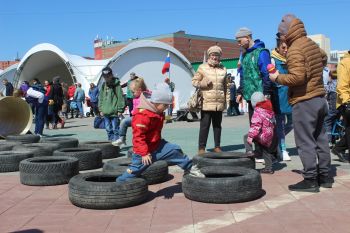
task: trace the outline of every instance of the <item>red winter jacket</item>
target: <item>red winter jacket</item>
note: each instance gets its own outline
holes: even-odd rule
[[[71,85],[73,86],[69,86],[68,90],[67,95],[69,99],[74,97],[74,94],[76,89],[75,85]]]
[[[142,93],[140,100],[140,104],[134,114],[132,118],[133,142],[133,152],[141,156],[145,156],[154,152],[158,147],[160,143],[161,139],[161,131],[163,127],[164,117],[164,113],[158,113],[153,104],[148,101]]]

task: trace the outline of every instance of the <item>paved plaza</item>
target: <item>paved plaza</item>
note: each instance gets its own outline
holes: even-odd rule
[[[349,164],[341,163],[332,156],[332,172],[336,181],[332,189],[321,189],[320,193],[304,193],[292,192],[288,191],[288,185],[297,182],[302,179],[297,170],[302,168],[295,146],[292,132],[287,138],[287,144],[293,161],[275,164],[275,174],[271,175],[262,174],[263,188],[266,194],[259,199],[250,202],[231,204],[208,204],[191,201],[185,198],[181,188],[182,172],[175,167],[171,167],[168,181],[161,184],[149,186],[149,195],[147,201],[141,205],[128,208],[113,210],[91,210],[79,208],[71,204],[68,198],[68,185],[63,185],[44,187],[27,186],[20,184],[18,172],[0,174],[0,232],[21,232],[26,233],[55,232],[91,232],[95,233],[104,232],[160,232],[185,233],[189,232],[202,233],[212,232],[249,233],[257,232],[262,233],[286,232],[311,233],[343,233],[350,232],[350,179]],[[166,124],[163,131],[163,137],[169,141],[179,144],[190,157],[196,154],[197,149],[199,122],[175,122],[170,124]],[[65,129],[47,130],[43,133],[52,136],[58,136],[77,137],[80,141],[95,140],[106,140],[105,130],[92,128],[92,117],[83,119],[68,119]],[[222,147],[224,151],[244,151],[242,138],[248,129],[248,117],[244,116],[223,118]],[[211,131],[208,142],[208,150],[213,149],[213,139]],[[131,145],[130,128],[127,143]],[[130,147],[126,147],[121,150],[123,154]],[[262,164],[258,164],[256,168],[262,168]]]

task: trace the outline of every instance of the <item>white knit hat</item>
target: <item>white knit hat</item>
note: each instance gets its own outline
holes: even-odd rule
[[[235,37],[236,38],[246,37],[247,36],[252,35],[252,31],[248,28],[247,27],[243,27],[241,28],[236,32]]]
[[[251,97],[251,103],[253,107],[254,109],[256,105],[256,104],[265,100],[265,97],[263,93],[261,92],[254,92]]]
[[[156,87],[152,92],[150,100],[153,103],[159,103],[168,104],[172,104],[172,101],[173,95],[168,85],[164,83],[161,83],[156,86]]]

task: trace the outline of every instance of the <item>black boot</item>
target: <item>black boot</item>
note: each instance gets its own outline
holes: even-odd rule
[[[320,175],[318,181],[320,187],[327,188],[332,188],[332,184],[334,183],[334,179],[330,177],[326,176],[324,176]]]
[[[319,192],[319,188],[318,183],[316,179],[304,179],[304,180],[293,185],[289,185],[288,187],[290,191],[308,192]]]

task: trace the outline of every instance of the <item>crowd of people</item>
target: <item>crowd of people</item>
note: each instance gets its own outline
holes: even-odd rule
[[[221,136],[223,111],[227,110],[227,116],[240,115],[238,104],[243,100],[247,102],[250,128],[243,137],[247,157],[264,162],[266,167],[260,173],[274,174],[273,161],[290,161],[285,140],[286,135],[294,128],[295,141],[303,167],[303,181],[288,186],[291,191],[319,192],[319,187],[331,188],[333,181],[330,175],[330,144],[335,144],[332,151],[343,162],[347,161],[345,153],[350,144],[350,50],[339,64],[337,70],[327,73],[328,77],[324,79],[324,70],[327,64],[327,55],[315,42],[308,38],[303,22],[292,14],[286,14],[280,21],[276,35],[276,47],[270,52],[265,46],[264,42],[258,39],[253,40],[253,33],[249,28],[241,27],[234,36],[241,48],[238,71],[240,82],[238,89],[234,78],[221,63],[222,49],[216,45],[207,49],[208,61],[199,66],[192,80],[192,85],[200,90],[202,99],[200,124],[198,140],[198,156],[205,153],[210,127],[212,123],[215,148],[214,152],[221,156]],[[13,91],[13,87],[7,80],[3,80],[6,90],[6,95],[15,95],[23,97],[34,107],[36,125],[35,133],[42,135],[45,122],[48,128],[56,129],[59,123],[63,129],[68,114],[82,118],[84,114],[83,105],[86,101],[91,108],[91,115],[103,117],[108,139],[115,146],[125,145],[127,128],[132,126],[132,140],[133,148],[132,163],[124,174],[117,179],[123,181],[137,176],[153,162],[159,160],[166,160],[178,165],[186,172],[196,176],[203,176],[179,146],[168,142],[161,137],[161,132],[165,118],[164,112],[168,109],[168,115],[172,117],[173,93],[176,85],[168,78],[153,90],[148,90],[145,80],[134,73],[130,73],[130,79],[122,85],[109,66],[101,70],[104,81],[100,88],[91,82],[87,99],[80,83],[69,86],[56,77],[42,85],[36,78],[30,83],[24,81],[18,91]],[[336,144],[334,138],[326,136],[330,132],[334,123],[341,115],[345,125],[345,133]],[[127,105],[130,116],[122,117]],[[126,95],[122,92],[126,87]]]

